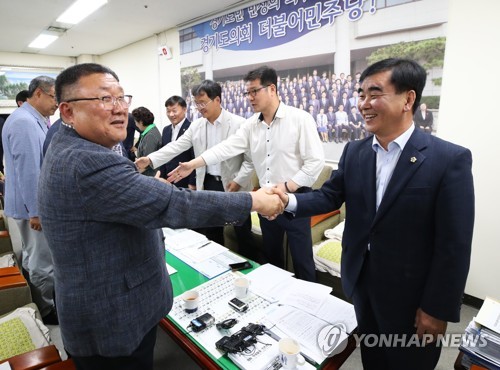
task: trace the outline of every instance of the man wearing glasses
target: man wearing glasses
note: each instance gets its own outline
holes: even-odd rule
[[[131,97],[125,95],[115,73],[108,68],[94,63],[86,63],[70,67],[57,76],[56,91],[63,125],[53,139],[43,163],[39,186],[40,215],[54,261],[55,283],[61,333],[65,349],[70,354],[78,369],[153,370],[153,353],[158,322],[171,310],[173,302],[172,288],[165,265],[162,227],[184,228],[216,226],[241,223],[252,210],[272,216],[283,211],[283,205],[277,196],[260,191],[249,193],[230,193],[181,190],[161,180],[141,175],[131,161],[112,152],[112,147],[125,139]]]
[[[203,117],[193,121],[184,134],[175,141],[171,142],[159,150],[135,161],[139,169],[144,169],[149,166],[157,168],[171,160],[176,156],[192,147],[196,156],[225,140],[236,132],[245,121],[245,119],[229,112],[221,107],[221,96],[222,90],[219,84],[210,80],[206,80],[193,88],[194,104]],[[197,189],[234,192],[251,190],[251,179],[253,172],[253,166],[248,157],[242,152],[205,168],[199,168],[196,172],[196,185]],[[234,227],[238,240],[239,252],[249,258],[255,258],[252,240],[250,214],[242,227]],[[219,244],[224,245],[223,227],[196,230]]]
[[[306,112],[280,102],[277,92],[277,75],[275,70],[265,65],[248,73],[244,78],[246,85],[245,93],[253,107],[254,111],[260,113],[247,120],[237,133],[218,145],[203,153],[189,162],[181,163],[177,170],[172,171],[169,181],[175,181],[190,174],[193,169],[205,166],[210,166],[242,153],[249,152],[262,188],[277,187],[284,192],[309,192],[324,166],[324,154],[313,117]],[[273,222],[259,215],[265,251],[269,262],[279,267],[284,267],[283,240],[286,231],[295,273],[298,278],[309,281],[316,281],[315,268],[312,251],[312,242],[310,218],[292,220],[280,215]]]
[[[45,76],[38,76],[30,82],[27,101],[13,112],[6,120],[2,135],[6,167],[5,200],[5,215],[14,220],[19,230],[22,243],[23,254],[22,267],[28,273],[32,288],[33,299],[39,309],[45,324],[58,324],[57,316],[54,306],[53,295],[54,283],[52,259],[39,218],[37,199],[38,181],[43,157],[42,150],[48,129],[47,124],[48,117],[52,116],[57,108],[55,97],[55,79]]]

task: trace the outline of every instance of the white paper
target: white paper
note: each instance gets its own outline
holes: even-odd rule
[[[300,310],[287,306],[280,306],[269,312],[265,318],[275,326],[269,329],[281,337],[290,337],[298,341],[301,346],[301,351],[314,360],[316,363],[320,364],[327,358],[320,351],[317,342],[319,331],[328,324],[321,320]]]
[[[500,334],[500,302],[493,299],[487,296],[482,306],[478,313],[476,318],[476,322]]]
[[[177,273],[177,270],[173,267],[167,263],[166,262],[166,266],[168,274],[171,275]]]
[[[281,290],[275,288],[289,281],[291,281],[293,274],[270,264],[265,264],[248,273],[247,276],[251,281],[250,290],[272,301],[279,301],[278,297]]]
[[[191,261],[197,263],[207,260],[216,256],[228,250],[227,248],[220,245],[214,242],[209,242],[209,244],[198,247],[196,246],[182,249],[179,253],[185,256]]]
[[[281,299],[280,303],[293,306],[311,314],[316,314],[325,301],[330,295],[332,288],[324,285],[305,281],[297,279],[292,279],[293,283],[289,285],[286,296]]]
[[[357,322],[353,305],[341,299],[331,295],[330,294],[320,307],[315,316],[331,324],[341,323],[345,325],[347,333],[351,333],[357,326]]]
[[[199,246],[208,241],[205,235],[199,233],[195,231],[188,229],[183,229],[173,233],[167,231],[167,236],[164,230],[165,241],[165,245],[170,249],[178,250],[182,250],[186,248]]]

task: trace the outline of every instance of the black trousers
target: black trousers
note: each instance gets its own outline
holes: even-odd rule
[[[241,226],[236,226],[234,227],[239,247],[239,253],[254,260],[256,255],[253,251],[255,250],[253,240],[253,236],[251,232],[251,219],[249,214],[247,218]],[[224,227],[208,227],[206,228],[197,228],[196,231],[204,235],[209,239],[221,245],[224,245]],[[204,180],[204,190],[220,191],[224,192],[225,190],[221,178],[206,174]]]
[[[224,244],[224,238],[223,227],[205,227],[203,228],[199,228],[193,229],[196,231],[206,236],[210,240],[215,242],[223,246]],[[219,177],[217,178],[206,173],[204,180],[203,187],[204,185],[204,190],[219,191],[224,192],[223,184]]]
[[[404,282],[387,282],[381,281],[373,266],[373,259],[368,252],[353,295],[353,300],[358,326],[358,334],[367,336],[371,340],[361,341],[361,353],[364,370],[430,370],[435,368],[440,357],[441,347],[433,343],[426,346],[409,345],[411,336],[415,334],[414,320],[420,299],[420,294],[410,287],[404,288]],[[382,336],[389,338],[396,335],[400,338],[406,338],[404,344],[399,343],[386,345],[378,345]],[[393,289],[396,284],[400,284],[402,288],[400,294],[396,294]],[[389,289],[391,285],[391,290],[384,291],[384,287]]]
[[[290,219],[280,214],[275,220],[270,221],[259,215],[264,247],[264,252],[269,263],[281,268],[285,268],[284,259],[284,252],[283,247],[284,233],[287,232],[288,242],[292,258],[295,276],[300,279],[315,282],[316,278],[315,265],[313,257],[310,218],[302,218]]]
[[[130,356],[110,357],[104,357],[99,355],[86,357],[72,356],[69,354],[73,360],[78,370],[153,370],[154,347],[156,342],[156,336],[157,326],[154,326],[144,337],[137,349]]]

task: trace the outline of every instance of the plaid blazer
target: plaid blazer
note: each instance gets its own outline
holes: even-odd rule
[[[138,173],[133,162],[116,154],[109,149],[83,139],[73,129],[63,126],[53,138],[42,167],[39,186],[39,205],[41,220],[54,261],[56,300],[62,337],[66,349],[74,356],[126,356],[136,349],[146,333],[168,313],[172,305],[172,289],[165,265],[163,236],[160,227],[182,228],[216,226],[243,223],[251,208],[251,196],[247,193],[232,193],[179,190],[175,187]]]

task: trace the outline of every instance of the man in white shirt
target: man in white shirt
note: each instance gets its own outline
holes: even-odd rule
[[[175,181],[190,174],[194,169],[222,161],[249,150],[261,187],[277,187],[284,192],[308,192],[324,167],[324,155],[314,119],[309,113],[281,103],[277,93],[277,75],[275,70],[265,65],[248,73],[244,78],[246,85],[245,93],[257,114],[247,120],[240,130],[223,142],[186,163],[181,163],[177,170],[172,172],[169,181]],[[312,243],[310,218],[292,219],[280,215],[273,221],[260,217],[265,252],[268,261],[279,267],[284,267],[283,240],[286,231],[293,262],[294,271],[297,277],[309,281],[315,281],[316,277],[312,251]]]
[[[171,160],[179,154],[193,147],[195,157],[199,155],[208,149],[220,143],[236,132],[245,121],[242,117],[232,114],[221,107],[221,96],[222,90],[219,84],[210,80],[206,80],[193,88],[194,104],[203,117],[193,121],[184,134],[155,152],[136,160],[136,164],[139,169],[144,169],[149,166],[156,168]],[[201,168],[196,171],[196,189],[202,190],[227,191],[231,192],[252,190],[251,179],[253,172],[253,168],[249,158],[242,152],[205,168]],[[243,225],[235,227],[240,251],[243,255],[250,253],[249,258],[256,257],[250,254],[253,252],[250,215]],[[196,230],[219,244],[224,245],[223,227]]]

